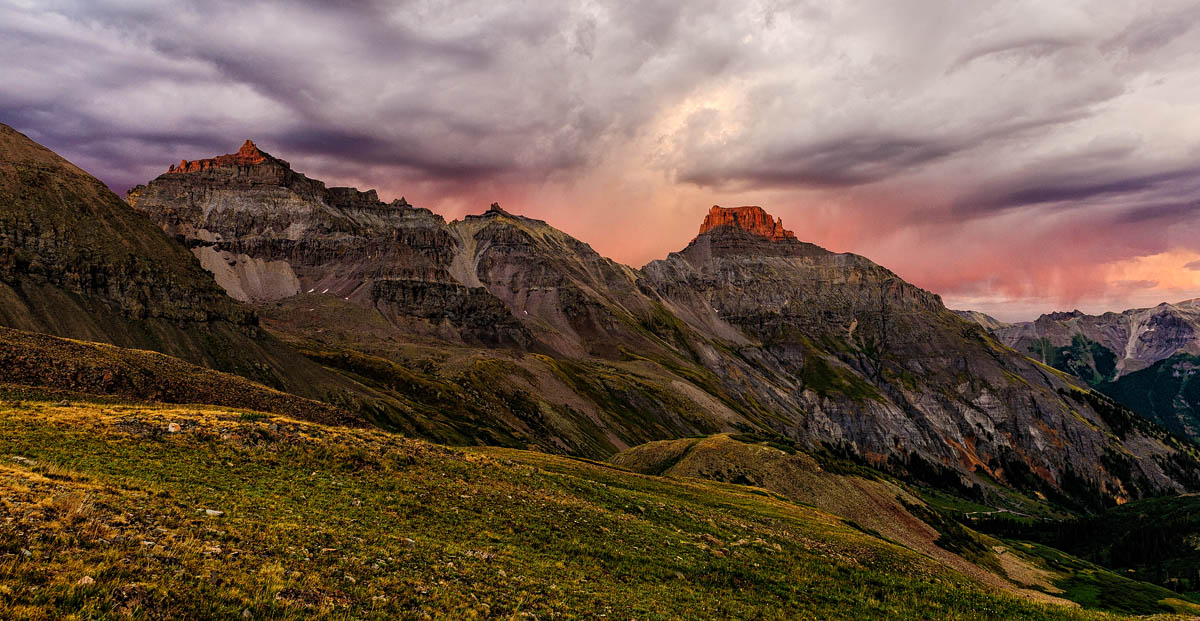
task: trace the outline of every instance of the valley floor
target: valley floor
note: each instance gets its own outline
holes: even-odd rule
[[[1095,619],[1109,616],[1074,608],[1036,603],[990,590],[922,555],[858,530],[839,518],[751,487],[639,475],[605,464],[516,450],[447,448],[374,430],[330,427],[260,413],[203,406],[150,406],[10,400],[0,406],[0,618],[86,618],[127,615],[137,618],[752,618]]]

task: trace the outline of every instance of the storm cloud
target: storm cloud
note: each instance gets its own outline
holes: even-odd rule
[[[972,306],[1011,318],[1061,305],[1096,310],[1200,295],[1193,262],[1200,258],[1200,36],[1200,2],[915,0],[911,2],[735,0],[516,3],[494,2],[140,2],[0,0],[0,119],[59,152],[120,191],[162,173],[169,163],[230,152],[247,137],[316,179],[374,188],[455,217],[499,199],[515,211],[546,219],[619,260],[637,265],[685,245],[709,204],[762,204],[804,238],[834,249],[864,253],[959,306]],[[1170,274],[1147,273],[1171,257]]]

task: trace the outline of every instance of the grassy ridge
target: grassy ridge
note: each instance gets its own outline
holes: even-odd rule
[[[173,403],[202,402],[227,406],[268,410],[323,423],[362,425],[362,421],[349,412],[328,404],[278,391],[238,376],[195,365],[173,357],[151,351],[123,348],[106,344],[68,339],[0,327],[0,378],[2,382],[109,395],[131,401],[159,401]]]
[[[272,416],[212,408],[26,404],[0,406],[0,618],[57,618],[71,612],[87,617],[129,613],[136,617],[231,617],[247,611],[257,618],[376,617],[519,618],[522,613],[562,617],[959,618],[1106,618],[1098,614],[1027,602],[991,592],[920,555],[860,532],[828,514],[728,484],[639,476],[603,464],[510,449],[449,449],[372,430],[333,428]]]

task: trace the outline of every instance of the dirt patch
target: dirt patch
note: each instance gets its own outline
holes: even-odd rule
[[[1002,546],[998,546],[994,548],[1001,565],[1010,580],[1019,585],[1040,587],[1051,593],[1063,593],[1063,590],[1054,586],[1053,581],[1055,574],[1047,570],[1035,566],[1015,554],[1010,550]]]

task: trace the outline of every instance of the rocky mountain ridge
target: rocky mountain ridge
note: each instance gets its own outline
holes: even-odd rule
[[[976,312],[969,317],[980,322],[1004,343],[1044,363],[1077,376],[1141,415],[1181,435],[1200,441],[1200,382],[1194,382],[1200,345],[1200,300],[1194,299],[1176,303],[1163,303],[1154,307],[1091,315],[1077,311],[1047,313],[1032,322],[1003,324]]]
[[[401,201],[385,204],[372,192],[324,187],[266,153],[258,164],[241,165],[233,153],[207,165],[179,167],[130,192],[128,202],[188,246],[229,292],[255,302],[270,328],[324,363],[397,390],[423,383],[440,386],[436,395],[461,394],[469,417],[495,438],[516,438],[566,452],[601,457],[649,440],[736,430],[767,430],[819,449],[838,451],[872,465],[985,493],[993,481],[1079,503],[1108,502],[1191,486],[1194,458],[1159,429],[1131,423],[1127,415],[1068,376],[1051,373],[944,308],[939,297],[911,285],[862,256],[835,253],[799,240],[759,207],[711,208],[696,238],[686,248],[639,270],[618,264],[542,221],[512,215],[495,205],[483,214],[452,222]],[[445,397],[430,397],[414,407],[445,408]]]
[[[236,153],[219,156],[214,158],[192,161],[183,160],[177,165],[171,165],[167,172],[176,172],[183,173],[200,172],[212,168],[230,166],[250,166],[262,164],[267,160],[267,155],[260,150],[251,140],[247,139]]]
[[[37,328],[56,319],[55,313],[43,314],[18,310],[18,300],[27,308],[52,301],[59,294],[104,301],[125,320],[157,319],[180,322],[223,322],[251,330],[257,322],[252,312],[233,303],[190,258],[143,217],[128,208],[99,181],[9,127],[0,125],[0,287],[11,302],[4,305],[7,321]]]
[[[258,312],[228,296],[191,253],[90,175],[10,127],[0,124],[0,327],[157,352],[210,369],[239,375],[277,390],[347,406],[347,410],[379,420],[375,395],[353,380],[315,364],[263,329]],[[63,376],[80,383],[97,370],[69,359],[53,362],[53,356],[37,358],[49,366],[42,375],[28,373],[29,356],[17,355],[18,345],[8,336],[0,377],[38,379],[53,385]],[[128,385],[153,385],[148,379],[138,377],[154,364],[129,373]],[[287,163],[271,162],[280,177],[284,176]],[[118,381],[119,372],[114,370],[103,382]],[[201,164],[198,169],[209,173],[213,167]]]
[[[1177,353],[1200,354],[1200,298],[1176,303],[1162,303],[1153,307],[1090,315],[1077,311],[1048,313],[1031,322],[1006,323],[993,320],[986,326],[1005,344],[1019,351],[1030,353],[1045,362],[1047,348],[1069,347],[1077,335],[1106,348],[1115,358],[1111,379],[1146,368]]]

